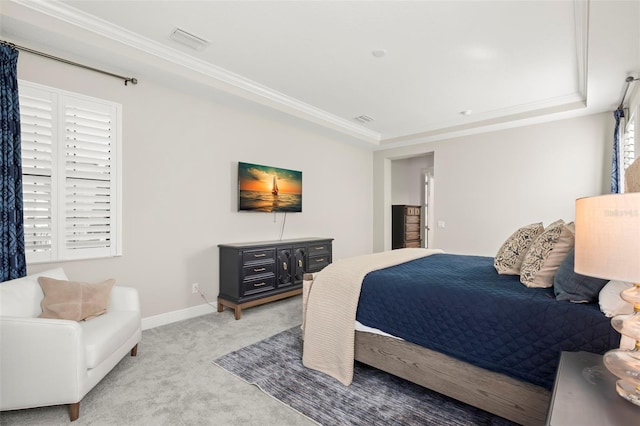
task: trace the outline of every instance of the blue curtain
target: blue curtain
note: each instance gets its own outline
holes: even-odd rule
[[[616,123],[614,133],[611,178],[611,193],[620,193],[622,188],[622,183],[620,171],[620,160],[621,162],[620,154],[620,127],[622,118],[624,118],[624,112],[621,106],[614,112],[614,116]]]
[[[18,51],[11,46],[0,44],[0,120],[1,124],[0,143],[0,236],[0,282],[21,277],[26,275],[26,269],[23,216],[20,115],[19,108],[17,68]]]

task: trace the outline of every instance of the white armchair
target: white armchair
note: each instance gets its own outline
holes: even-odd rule
[[[36,278],[43,276],[61,280],[68,280],[63,270],[59,268],[0,284],[0,411],[45,406],[68,404],[70,421],[78,419],[80,401],[129,351],[133,357],[137,352],[137,345],[141,338],[141,325],[139,301],[137,290],[133,288],[114,286],[111,291],[109,307],[107,313],[87,321],[75,321],[37,318],[42,311],[40,305],[44,295]]]

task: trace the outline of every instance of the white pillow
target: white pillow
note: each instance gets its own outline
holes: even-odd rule
[[[602,289],[599,294],[599,303],[601,311],[608,317],[611,317],[622,314],[632,314],[634,309],[632,304],[624,300],[620,297],[620,293],[625,290],[632,287],[633,283],[613,280],[607,283]]]

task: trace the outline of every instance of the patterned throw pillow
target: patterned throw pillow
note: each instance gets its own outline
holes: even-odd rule
[[[519,275],[522,262],[533,241],[543,232],[544,228],[542,223],[534,223],[520,228],[513,233],[503,244],[500,248],[494,259],[494,267],[499,274],[514,275]]]
[[[566,224],[561,219],[549,225],[538,237],[531,246],[522,263],[520,275],[520,282],[529,287],[553,287],[554,277],[557,270],[570,251],[574,248],[575,235],[575,227],[573,223]]]

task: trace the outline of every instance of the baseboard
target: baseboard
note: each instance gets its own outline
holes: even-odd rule
[[[173,323],[179,321],[211,313],[216,312],[216,308],[206,303],[201,305],[157,315],[149,317],[143,318],[141,322],[142,330],[145,330]]]

